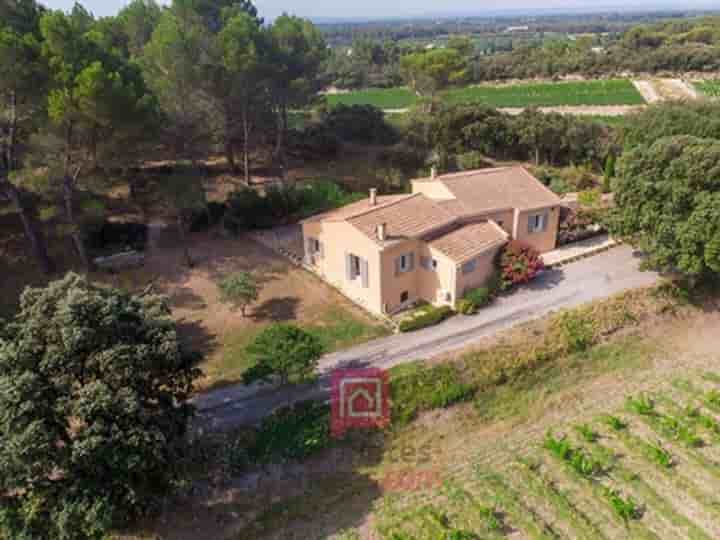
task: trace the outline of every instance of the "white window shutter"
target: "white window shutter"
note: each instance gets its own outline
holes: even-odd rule
[[[353,279],[352,262],[352,256],[346,252],[345,256],[346,266],[346,277],[347,281],[351,281]]]
[[[413,271],[414,269],[415,259],[415,255],[414,253],[410,253],[408,256],[409,260],[408,265],[408,271]]]
[[[369,287],[369,267],[367,259],[361,259],[360,266],[362,285],[365,289]]]
[[[534,223],[536,216],[532,215],[528,217],[528,232],[529,234],[533,233],[535,229],[534,227]]]
[[[324,258],[325,255],[324,250],[324,243],[320,242],[318,243],[319,249],[319,254],[321,258]]]
[[[395,259],[395,276],[397,276],[400,274],[401,264],[401,258],[399,257]]]

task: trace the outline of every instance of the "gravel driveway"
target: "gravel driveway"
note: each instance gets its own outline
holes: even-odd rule
[[[622,246],[561,268],[548,271],[534,282],[511,295],[503,297],[475,316],[457,316],[437,326],[409,334],[395,335],[323,357],[320,363],[321,376],[315,385],[282,390],[267,386],[247,387],[240,385],[219,389],[199,396],[194,400],[199,412],[199,427],[214,430],[223,430],[256,423],[277,407],[299,400],[327,398],[329,394],[329,374],[337,367],[376,367],[389,368],[399,364],[439,355],[467,347],[497,332],[528,321],[539,318],[559,309],[574,307],[630,289],[652,285],[658,280],[658,274],[639,271],[640,259],[629,246]]]

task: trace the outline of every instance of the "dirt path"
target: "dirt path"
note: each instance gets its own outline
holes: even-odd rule
[[[634,113],[643,108],[643,106],[554,106],[552,107],[539,107],[538,110],[544,113],[558,113],[566,115],[591,116],[622,116]],[[499,108],[498,110],[507,114],[517,116],[527,109],[523,107],[513,107],[511,108]],[[403,114],[409,112],[410,109],[384,109],[385,114]]]
[[[639,80],[632,81],[634,85],[641,94],[648,104],[652,104],[664,101],[677,100],[696,100],[700,98],[699,94],[691,84],[682,79],[677,79],[665,78],[663,79]]]

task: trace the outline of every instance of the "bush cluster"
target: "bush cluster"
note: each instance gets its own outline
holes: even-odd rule
[[[539,275],[545,268],[544,263],[538,251],[533,247],[525,243],[515,240],[508,243],[502,252],[500,258],[500,267],[502,278],[502,285],[505,290],[514,286],[527,283]]]
[[[212,227],[221,223],[227,209],[226,204],[218,202],[209,202],[206,206],[200,210],[193,211],[189,220],[189,232],[199,232],[207,230]]]
[[[237,454],[241,460],[245,455],[250,463],[259,464],[284,461],[296,459],[302,459],[329,446],[331,442],[330,425],[330,409],[328,405],[314,401],[307,401],[279,409],[264,419],[261,425],[244,453]]]
[[[126,223],[106,222],[87,226],[84,232],[84,241],[88,250],[94,253],[98,254],[131,249],[137,251],[144,251],[147,242],[148,232],[148,228],[146,224],[130,222]]]
[[[426,306],[421,313],[414,317],[410,317],[401,321],[398,328],[402,332],[409,332],[436,325],[450,317],[455,313],[450,306]]]
[[[343,141],[357,143],[379,145],[390,145],[398,141],[399,135],[392,125],[385,121],[385,113],[380,109],[371,105],[349,105],[339,104],[323,114],[321,125],[329,132]]]
[[[490,304],[493,299],[493,295],[490,289],[485,287],[473,289],[465,293],[462,299],[458,303],[458,311],[465,315],[471,315],[476,313],[482,308]]]
[[[324,211],[339,207],[358,200],[365,195],[349,193],[335,183],[328,181],[317,181],[304,185],[291,184],[268,188],[264,196],[252,188],[244,188],[231,195],[227,203],[227,209],[224,216],[224,225],[229,232],[236,234],[243,230],[269,228],[280,225]]]

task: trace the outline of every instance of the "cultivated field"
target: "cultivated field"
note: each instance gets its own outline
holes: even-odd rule
[[[594,81],[522,84],[495,86],[480,85],[448,90],[441,95],[447,103],[480,103],[499,108],[571,106],[599,106],[642,105],[646,103],[630,80],[610,80],[608,81]],[[418,100],[409,89],[403,88],[393,89],[371,89],[327,96],[328,102],[332,107],[338,104],[369,104],[384,109],[399,109],[411,107]]]
[[[561,106],[584,106],[643,105],[644,101],[630,80],[610,80],[604,81],[564,82],[558,83],[524,84],[501,86],[475,86],[450,90],[444,94],[444,99],[451,103],[480,103],[500,108],[536,106],[540,107]]]
[[[720,98],[720,81],[704,81],[702,82],[698,82],[694,84],[697,89],[703,94],[709,97],[714,98]]]

